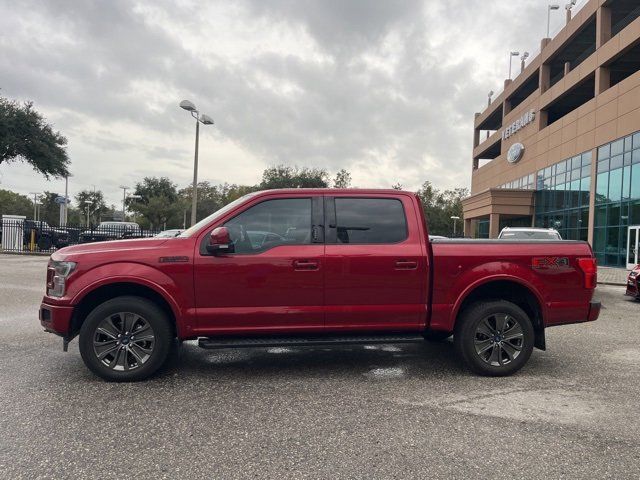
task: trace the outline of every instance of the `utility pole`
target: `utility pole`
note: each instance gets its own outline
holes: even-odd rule
[[[34,207],[33,220],[35,221],[38,219],[36,218],[37,212],[37,204],[38,196],[41,194],[37,192],[29,192],[30,195],[34,195],[34,199],[33,204],[34,202]]]

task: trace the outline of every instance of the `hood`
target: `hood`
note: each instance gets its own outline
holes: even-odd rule
[[[98,242],[69,246],[56,251],[52,256],[52,260],[64,260],[68,258],[73,258],[87,254],[91,254],[111,252],[121,252],[125,251],[129,252],[139,250],[153,249],[158,247],[171,239],[164,238],[142,238],[140,239],[132,239]]]

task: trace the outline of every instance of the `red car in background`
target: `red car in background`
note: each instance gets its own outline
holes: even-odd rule
[[[638,264],[629,274],[627,282],[626,295],[634,297],[640,300],[640,264]]]

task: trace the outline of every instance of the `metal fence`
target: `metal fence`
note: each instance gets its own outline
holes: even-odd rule
[[[152,237],[158,234],[160,230],[143,230],[136,223],[122,222],[105,222],[96,226],[67,225],[63,226],[50,226],[46,222],[31,220],[16,216],[3,216],[0,220],[0,252],[14,252],[51,253],[66,246],[93,242]]]

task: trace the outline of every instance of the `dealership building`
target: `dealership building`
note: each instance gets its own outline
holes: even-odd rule
[[[489,103],[487,109],[475,115],[471,195],[463,201],[465,235],[478,238],[495,238],[505,226],[532,226],[558,229],[563,238],[587,240],[593,247],[600,265],[623,267],[640,262],[640,31],[640,0],[590,0],[576,12],[567,9],[567,25],[552,39],[542,39],[540,53],[530,60],[515,79],[506,81],[504,91]]]

